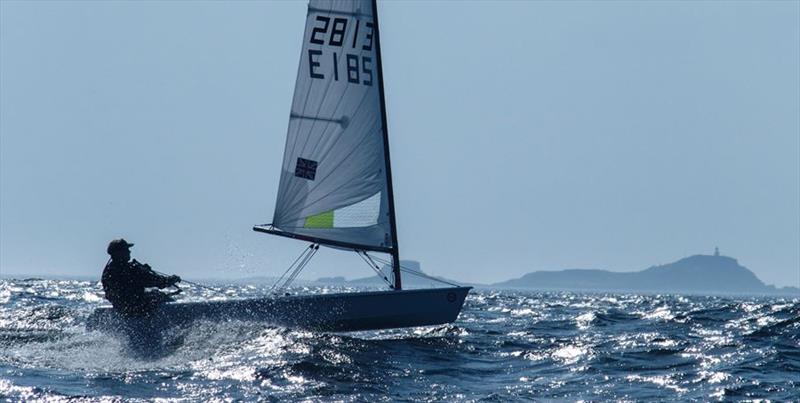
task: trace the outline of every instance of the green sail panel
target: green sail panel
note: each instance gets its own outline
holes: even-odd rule
[[[334,211],[328,211],[315,215],[307,217],[305,221],[304,228],[314,229],[315,228],[334,228]]]

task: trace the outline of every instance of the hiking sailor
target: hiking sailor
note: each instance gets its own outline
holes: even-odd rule
[[[102,284],[106,299],[108,299],[116,310],[127,316],[146,316],[161,304],[173,300],[170,296],[155,290],[145,290],[149,287],[156,287],[160,289],[172,286],[181,281],[180,277],[176,275],[166,276],[158,274],[152,270],[150,266],[131,259],[130,249],[134,244],[121,239],[117,239],[110,242],[107,248],[107,253],[112,257],[104,268],[102,276]]]

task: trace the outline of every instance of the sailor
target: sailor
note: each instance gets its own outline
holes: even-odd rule
[[[160,289],[172,286],[181,281],[178,275],[164,276],[153,271],[150,266],[131,259],[130,249],[134,244],[121,239],[111,240],[107,248],[107,253],[112,257],[104,268],[102,276],[102,283],[106,298],[110,301],[115,309],[126,316],[147,316],[162,303],[172,301],[170,296],[156,290],[145,290],[149,287],[156,287]]]

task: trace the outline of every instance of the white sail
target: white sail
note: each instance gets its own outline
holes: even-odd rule
[[[368,0],[312,1],[309,5],[303,44],[291,112],[274,217],[273,226],[284,232],[312,237],[322,242],[344,243],[379,249],[391,249],[395,244],[392,234],[388,195],[387,160],[385,156],[382,110],[377,59],[376,29],[372,3]]]

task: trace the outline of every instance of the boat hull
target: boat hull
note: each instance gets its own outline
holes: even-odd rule
[[[252,299],[164,304],[145,319],[129,319],[120,315],[112,308],[99,308],[87,319],[87,329],[92,330],[121,330],[132,325],[137,326],[146,321],[148,325],[158,327],[183,324],[196,320],[230,320],[259,321],[274,325],[313,330],[334,331],[357,331],[446,324],[456,320],[471,287],[452,287],[445,288],[392,291],[384,291],[269,297]]]

